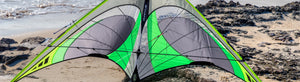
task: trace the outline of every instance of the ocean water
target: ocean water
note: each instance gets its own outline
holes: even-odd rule
[[[61,28],[67,25],[74,20],[78,19],[87,12],[94,7],[103,1],[104,0],[0,0],[0,37],[11,36],[35,31],[51,29]]]
[[[41,30],[54,29],[61,28],[69,24],[72,20],[76,20],[98,4],[104,0],[0,0],[0,37],[10,36],[25,33]],[[300,1],[300,0],[231,0],[236,2],[238,1],[242,4],[250,3],[259,6],[281,6],[287,3],[294,1]],[[205,4],[210,0],[189,0],[193,5],[201,4]],[[229,0],[224,0],[227,1],[231,1]]]
[[[300,1],[300,0],[224,0],[228,2],[230,1],[239,2],[242,4],[247,4],[247,3],[256,5],[257,6],[282,6],[288,3],[296,1]],[[208,2],[210,0],[188,0],[195,5],[198,4],[204,4]]]

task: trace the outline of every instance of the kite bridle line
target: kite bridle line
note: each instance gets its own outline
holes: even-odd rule
[[[144,27],[148,17],[148,11],[149,13],[148,9],[149,11],[149,0],[145,0],[144,7],[142,13],[141,30],[139,38],[138,37],[139,41],[138,48],[136,52],[132,52],[137,54],[137,57],[138,59],[141,54],[141,50],[140,49],[142,48],[140,48],[143,31]],[[139,82],[140,80],[137,68],[136,66],[133,73],[134,74],[130,77],[132,77],[131,80],[131,81],[135,82]]]
[[[242,60],[228,59],[214,57],[198,56],[189,56],[189,54],[184,54],[187,53],[197,50],[208,48],[220,48],[218,47],[204,47],[192,50],[185,52],[182,54],[171,54],[155,53],[149,53],[143,52],[133,51],[117,50],[108,49],[94,48],[82,47],[78,47],[62,46],[53,46],[49,45],[46,47],[60,47],[69,48],[84,49],[100,50],[112,51],[123,52],[129,52],[138,54],[142,55],[143,54],[149,54],[162,55],[166,55],[177,56],[192,57],[202,58],[213,59],[227,60],[232,61],[236,61],[243,62],[246,60]],[[46,45],[41,45],[44,46]]]

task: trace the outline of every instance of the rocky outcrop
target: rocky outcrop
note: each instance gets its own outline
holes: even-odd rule
[[[300,56],[292,54],[288,48],[283,48],[282,50],[286,51],[284,52],[272,51],[270,51],[261,55],[255,59],[251,59],[255,62],[253,63],[255,64],[251,65],[253,69],[257,74],[261,75],[265,75],[267,78],[268,79],[275,79],[281,81],[299,80],[300,78],[300,63],[297,61],[300,61]]]
[[[24,43],[36,44],[40,44],[44,42],[45,40],[45,38],[43,37],[36,36],[38,37],[30,37],[23,40],[22,40],[21,44]]]
[[[228,2],[221,0],[210,0],[207,4],[203,5],[197,5],[196,8],[215,26],[220,33],[224,35],[227,41],[234,46],[236,50],[242,57],[253,69],[255,73],[265,76],[269,79],[275,79],[280,81],[284,81],[299,80],[300,78],[300,63],[298,63],[300,60],[299,54],[300,52],[298,49],[295,50],[289,47],[294,46],[300,45],[293,40],[300,38],[300,30],[270,30],[270,26],[264,25],[256,26],[258,22],[270,22],[278,20],[283,20],[287,17],[296,20],[300,21],[300,2],[298,1],[287,4],[283,6],[270,6],[260,7],[250,4],[242,5],[237,2],[232,1]],[[248,35],[248,32],[240,29],[232,28],[231,27],[242,27],[245,26],[249,26],[261,28],[257,31],[267,35],[271,38],[278,43],[274,43],[262,42],[257,44],[258,47],[241,46],[241,45],[236,43],[240,41],[239,37],[243,37],[249,39],[256,37],[254,36]],[[270,47],[271,45],[281,46],[277,48],[271,48]],[[232,32],[233,34],[238,36],[225,36]],[[262,48],[269,48],[269,50],[259,50]],[[280,22],[276,22],[276,24],[283,24]]]
[[[237,51],[240,55],[240,57],[241,55],[243,59],[248,60],[252,58],[254,57],[252,56],[254,56],[263,52],[263,51],[255,49],[257,48],[253,48],[246,46],[239,46],[237,50]]]
[[[26,50],[30,49],[31,50],[43,43],[46,39],[47,38],[41,37],[37,36],[39,37],[31,37],[24,39],[21,43],[18,48],[18,50]]]
[[[25,54],[24,55],[10,56],[0,55],[0,63],[1,63],[8,66],[15,66],[13,65],[17,64],[22,61],[28,59],[28,57],[31,55]]]
[[[256,26],[255,22],[270,21],[281,20],[283,19],[283,15],[290,13],[292,14],[291,18],[293,18],[297,20],[300,20],[300,12],[299,5],[300,2],[294,2],[287,4],[283,6],[271,6],[267,7],[263,6],[264,7],[258,7],[254,5],[248,4],[244,5],[240,5],[239,2],[232,2],[234,1],[227,2],[223,0],[210,0],[207,4],[203,5],[200,4],[195,7],[214,24],[219,24],[223,26]]]
[[[9,45],[19,43],[14,40],[9,38],[2,38],[0,41],[0,51],[8,50],[12,47]]]

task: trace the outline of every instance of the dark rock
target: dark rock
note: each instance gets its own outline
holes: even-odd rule
[[[31,55],[17,55],[19,56],[14,56],[10,59],[6,61],[5,60],[5,65],[12,66],[13,66],[24,60],[29,59],[27,58]]]
[[[241,4],[237,3],[236,3],[232,1],[231,1],[226,5],[229,7],[235,7]]]
[[[6,70],[7,69],[5,65],[3,63],[1,66],[1,70]]]
[[[32,37],[24,39],[18,47],[19,48],[17,49],[22,51],[30,49],[31,50],[38,46],[46,40],[46,38],[42,37],[38,37],[40,36],[36,37]]]
[[[282,49],[284,52],[290,52],[292,50],[290,48],[286,47]]]
[[[17,50],[21,51],[30,50],[28,49],[33,49],[35,47],[30,47],[22,45],[23,46],[18,46],[18,49]]]
[[[275,33],[268,33],[268,36],[272,37],[275,36]]]
[[[271,74],[266,74],[265,77],[266,75],[266,79],[275,79],[275,76]]]
[[[300,50],[295,50],[294,53],[300,53]]]
[[[12,47],[9,45],[13,44],[16,44],[17,42],[15,40],[8,38],[2,38],[0,41],[0,51],[8,50]]]
[[[0,55],[0,63],[4,63],[6,61],[4,59],[5,55]]]
[[[248,4],[248,3],[244,5],[247,7],[251,7],[252,5],[253,4]]]
[[[39,79],[39,77],[33,76],[26,76],[26,77],[35,79]]]
[[[223,0],[211,0],[205,4],[207,5],[205,6],[210,7],[226,7],[227,6],[227,2]]]
[[[24,43],[36,44],[40,44],[44,42],[46,39],[44,37],[40,37],[39,36],[35,37],[31,37],[24,39],[21,43],[21,44]]]
[[[236,19],[235,22],[236,24],[232,26],[255,26],[255,23],[254,22],[249,20],[250,19]]]
[[[259,54],[263,52],[260,50],[255,49],[257,48],[252,48],[245,46],[243,47],[242,47],[238,49],[237,50],[238,53],[246,60],[250,59],[248,58],[253,58],[253,56]]]
[[[227,36],[225,37],[228,42],[229,40],[229,43],[233,43],[241,41],[236,37],[234,36]]]
[[[292,18],[296,20],[300,21],[300,11],[293,11],[293,12],[292,16],[293,14]]]
[[[226,34],[230,33],[231,28],[225,28],[220,25],[218,25],[214,24],[214,27],[222,34]]]
[[[2,43],[9,44],[13,44],[18,43],[14,40],[9,38],[2,38],[0,41],[1,45]]]
[[[249,32],[244,30],[238,29],[232,29],[231,32],[237,34],[242,34],[240,33],[244,34],[247,34]]]
[[[292,2],[287,4],[283,6],[282,7],[283,11],[287,12],[291,12],[300,10],[300,9],[299,5],[300,7],[300,2],[296,1],[297,2]]]
[[[255,20],[262,21],[271,21],[278,20],[283,18],[282,15],[266,15],[264,16],[257,16],[256,15]]]
[[[198,4],[197,6],[196,4],[197,11],[198,9],[201,13],[206,14],[205,10],[207,10],[207,7],[204,5]]]
[[[260,44],[257,45],[260,47],[265,47],[265,45],[260,43]]]
[[[283,24],[280,22],[275,22],[278,24]]]
[[[280,51],[280,49],[276,48],[270,50],[276,51]]]
[[[21,70],[23,69],[19,67],[15,70]]]
[[[298,33],[294,33],[295,37],[296,38],[300,37],[300,32],[296,32]]]
[[[271,26],[268,25],[262,25],[259,27],[267,28]]]
[[[253,38],[253,35],[238,35],[245,38]]]

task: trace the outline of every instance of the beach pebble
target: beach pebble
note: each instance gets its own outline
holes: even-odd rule
[[[294,53],[300,53],[300,50],[295,50]]]
[[[291,50],[291,48],[286,47],[282,49],[284,52],[290,52]]]

